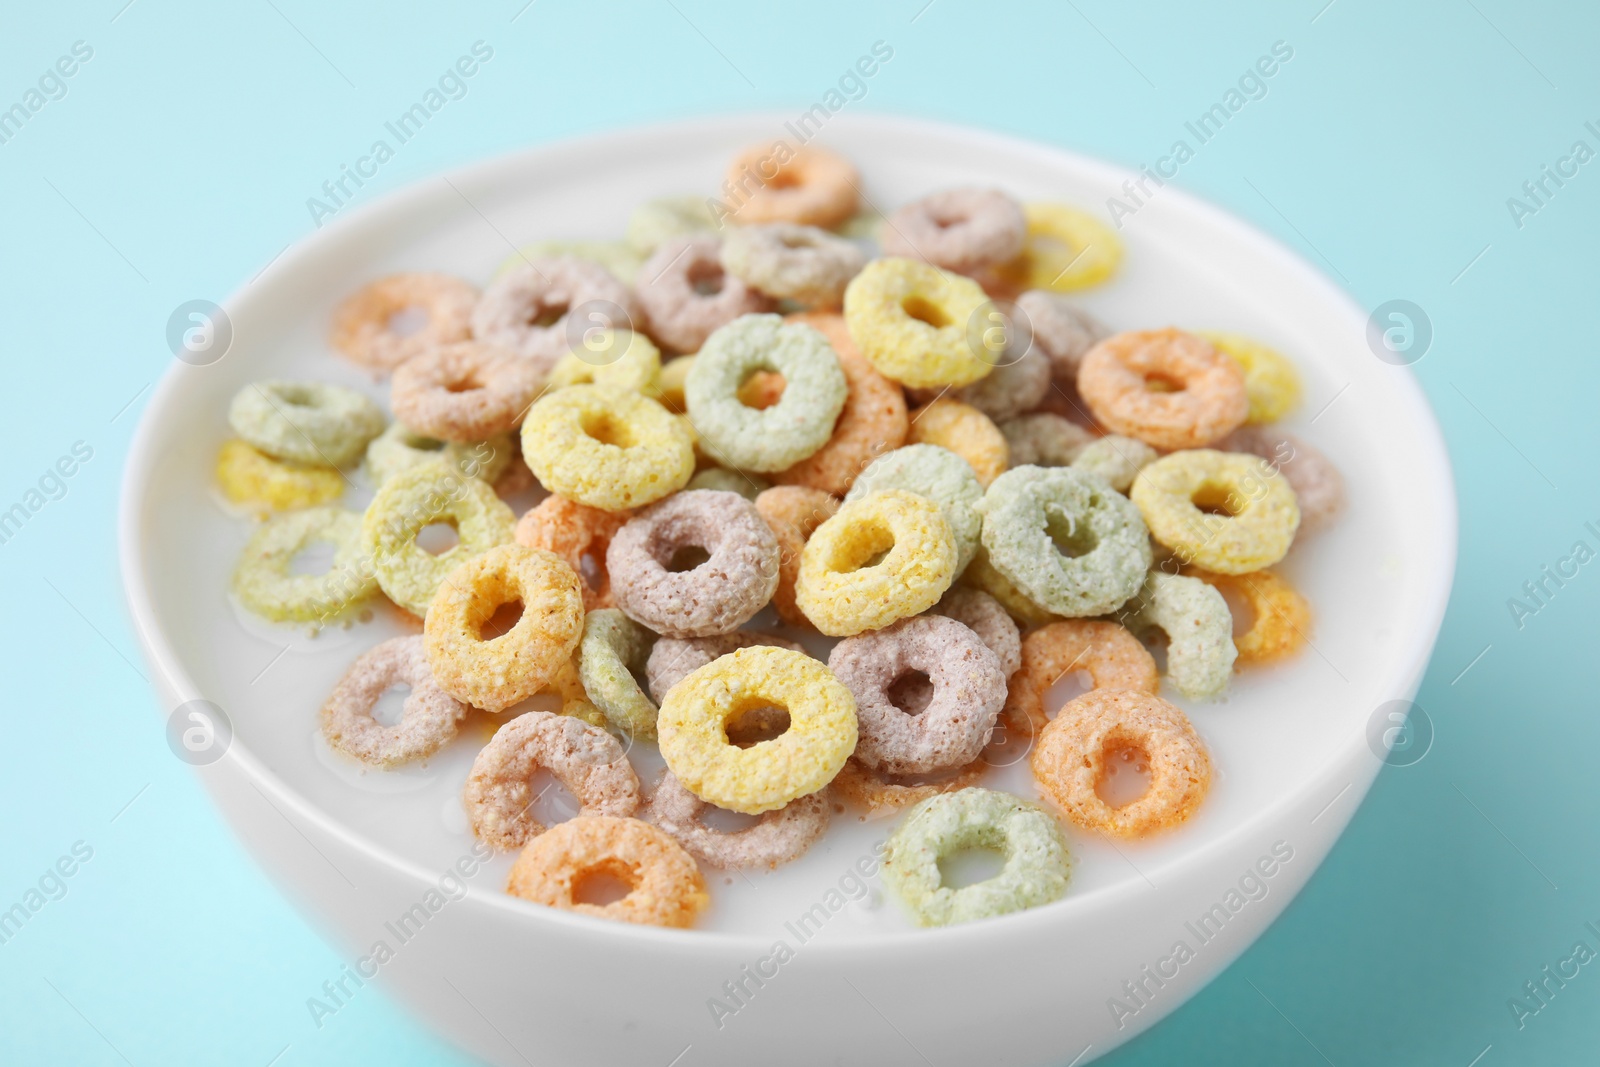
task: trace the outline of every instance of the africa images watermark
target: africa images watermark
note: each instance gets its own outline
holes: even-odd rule
[[[61,500],[69,491],[68,480],[93,458],[94,450],[85,440],[77,440],[52,464],[45,469],[34,485],[25,490],[18,501],[0,511],[0,545],[8,544],[34,516],[50,503]]]
[[[1596,150],[1585,140],[1580,138],[1575,140],[1566,153],[1555,160],[1554,165],[1542,164],[1538,175],[1522,183],[1520,196],[1507,197],[1506,204],[1512,223],[1519,230],[1525,227],[1525,219],[1539,213],[1569,181],[1577,177],[1583,165],[1596,157]],[[1600,143],[1600,127],[1593,121],[1585,121],[1584,129]]]
[[[69,892],[69,881],[94,855],[94,848],[82,839],[72,843],[68,852],[63,854],[39,876],[35,883],[23,892],[18,900],[0,914],[0,945],[8,944],[36,914],[52,902],[62,900]]]
[[[69,90],[68,80],[75,76],[94,56],[94,48],[85,41],[79,40],[72,43],[68,54],[63,54],[37,78],[36,83],[23,92],[17,102],[0,110],[0,145],[7,144],[20,133],[24,125],[51,103],[66,98]]]
[[[1577,940],[1566,956],[1558,958],[1554,965],[1547,963],[1542,966],[1539,978],[1526,981],[1523,987],[1524,996],[1508,997],[1507,1005],[1518,1030],[1525,1029],[1528,1019],[1541,1013],[1570,982],[1581,975],[1583,967],[1598,956],[1596,950],[1583,940]],[[1593,921],[1585,923],[1585,929],[1597,939],[1596,943],[1600,946],[1600,928]]]
[[[1572,545],[1568,553],[1556,559],[1553,564],[1543,564],[1537,576],[1524,582],[1521,589],[1522,598],[1513,596],[1507,599],[1506,605],[1513,621],[1519,631],[1525,628],[1527,620],[1544,609],[1567,584],[1579,575],[1581,567],[1596,557],[1596,550],[1585,538],[1579,538]],[[1584,522],[1584,530],[1600,544],[1600,529],[1595,522]]]

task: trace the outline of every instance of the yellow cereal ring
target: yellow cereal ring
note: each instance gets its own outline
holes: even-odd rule
[[[344,490],[345,480],[337,469],[312,466],[276,459],[260,452],[242,440],[234,438],[225,442],[218,455],[215,475],[228,501],[263,511],[281,511],[313,506],[337,499]]]
[[[658,379],[659,395],[657,400],[671,412],[678,415],[685,415],[687,411],[686,399],[684,393],[687,376],[694,363],[694,355],[687,355],[674,358],[662,365]]]
[[[1309,603],[1285,578],[1270,571],[1260,571],[1239,575],[1222,575],[1195,568],[1184,568],[1181,573],[1200,579],[1224,594],[1243,600],[1253,615],[1253,621],[1247,631],[1232,638],[1238,654],[1234,669],[1274,662],[1294,655],[1307,643],[1312,617]]]
[[[997,600],[1014,619],[1025,625],[1044,625],[1062,618],[1034,602],[989,562],[987,550],[980,545],[973,559],[962,574],[963,584],[986,592]]]
[[[1059,203],[1030,203],[1023,206],[1027,229],[1022,255],[995,271],[1001,280],[1019,289],[1043,289],[1059,292],[1069,292],[1094,286],[1110,278],[1118,268],[1122,257],[1122,243],[1113,230],[1086,212]]]
[[[695,471],[693,439],[682,420],[655,401],[632,392],[591,385],[576,385],[547,394],[534,404],[523,423],[521,437],[524,459],[546,489],[585,505],[611,511],[642,507],[683,487]]]
[[[884,490],[847,503],[815,530],[803,548],[795,589],[796,606],[824,635],[842,637],[877,629],[922,612],[936,604],[954,580],[957,557],[954,535],[935,502],[902,490]]]
[[[1301,519],[1294,491],[1267,461],[1252,455],[1201,449],[1173,453],[1141,469],[1128,495],[1140,510],[1153,537],[1174,552],[1182,563],[1223,574],[1243,574],[1270,566],[1286,555]]]
[[[1244,373],[1246,392],[1249,404],[1248,424],[1267,424],[1281,419],[1297,406],[1301,397],[1301,385],[1293,363],[1278,351],[1244,335],[1210,331],[1194,331],[1240,366]]]
[[[883,375],[912,387],[964,386],[989,375],[998,356],[973,340],[984,336],[969,329],[976,313],[988,304],[988,296],[975,281],[919,261],[900,258],[884,258],[873,261],[851,281],[844,294],[844,315],[852,340],[865,358]]]
[[[661,364],[659,349],[643,334],[627,330],[597,328],[583,333],[582,348],[573,350],[559,360],[551,373],[550,386],[559,387],[590,383],[611,388],[631,390],[653,399],[661,394]]]
[[[856,705],[852,694],[824,664],[803,653],[768,645],[738,649],[690,673],[665,694],[658,719],[659,747],[670,770],[691,793],[722,808],[754,815],[775,809],[826,786],[844,765],[857,743]],[[728,741],[726,725],[755,708],[775,706],[788,710],[790,728],[777,737],[743,749]]]
[[[973,469],[980,484],[986,487],[1010,466],[1010,453],[1008,441],[992,420],[976,408],[963,402],[943,396],[912,413],[909,431],[909,441],[940,446],[961,456]]]

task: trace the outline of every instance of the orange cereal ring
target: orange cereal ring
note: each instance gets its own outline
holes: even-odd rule
[[[1233,642],[1238,653],[1234,668],[1274,662],[1295,654],[1306,642],[1312,619],[1309,603],[1286,579],[1270,571],[1263,570],[1239,575],[1222,575],[1196,568],[1184,568],[1181,573],[1201,580],[1215,588],[1231,601],[1242,600],[1253,615],[1253,621],[1245,633],[1235,636]]]
[[[668,833],[639,819],[581,815],[544,832],[525,848],[511,869],[506,892],[532,902],[612,920],[679,928],[688,927],[710,902],[702,876],[693,858]],[[631,889],[623,898],[603,906],[579,901],[584,881],[597,875],[610,876],[626,883]]]
[[[580,504],[557,495],[551,495],[523,515],[517,522],[514,535],[517,542],[526,547],[551,552],[562,558],[579,577],[586,612],[615,606],[605,562],[605,553],[613,536],[632,515],[630,511],[610,512]]]
[[[925,443],[943,447],[961,456],[973,469],[980,483],[986,487],[1010,466],[1009,446],[1005,436],[987,416],[971,405],[945,397],[937,399],[911,414],[908,439],[914,443]]]
[[[389,371],[409,359],[435,347],[469,338],[471,317],[479,297],[478,289],[462,279],[440,273],[403,273],[382,278],[363,287],[340,304],[335,310],[329,343],[351,361],[377,371]],[[400,328],[420,318],[420,328],[408,331]]]
[[[809,629],[813,626],[796,605],[795,590],[803,547],[813,531],[837,511],[840,501],[820,489],[790,485],[766,489],[755,498],[755,508],[777,537],[780,549],[778,585],[771,599],[774,609],[784,622]]]
[[[1031,756],[1031,767],[1042,790],[1081,828],[1119,838],[1134,838],[1179,825],[1193,813],[1209,789],[1212,769],[1208,753],[1183,711],[1153,694],[1124,689],[1092,691],[1073,700],[1045,727]],[[1096,788],[1110,760],[1118,753],[1141,753],[1149,765],[1150,785],[1142,797],[1114,808],[1099,796]]]
[[[395,369],[391,384],[390,404],[397,420],[412,431],[443,441],[478,442],[515,428],[540,390],[542,376],[531,361],[484,342],[465,341],[438,347],[410,359]]]
[[[1177,329],[1168,329],[1124,332],[1099,343],[1084,356],[1078,372],[1078,391],[1097,420],[1114,432],[1138,439],[1163,450],[1201,448],[1243,424],[1250,410],[1243,372],[1237,362],[1217,351],[1207,340]]]
[[[877,372],[855,348],[841,314],[825,312],[808,312],[786,316],[786,321],[807,324],[823,333],[834,349],[847,382],[847,397],[828,441],[813,455],[770,477],[779,484],[804,485],[842,496],[862,470],[883,454],[904,445],[909,427],[904,393],[900,386]],[[741,399],[753,403],[741,393]]]
[[[1050,623],[1030,633],[1022,642],[1022,666],[1012,678],[1003,711],[1009,727],[1027,736],[1044,728],[1050,722],[1042,700],[1049,689],[1069,672],[1081,670],[1089,674],[1092,691],[1104,689],[1127,689],[1153,694],[1159,692],[1159,677],[1154,660],[1143,644],[1124,627],[1114,622],[1079,619],[1070,619]]]
[[[988,766],[981,760],[975,761],[944,776],[913,775],[914,781],[905,780],[907,776],[893,775],[869,769],[852,757],[833,780],[832,789],[842,798],[864,809],[864,819],[876,819],[940,794],[967,788],[980,780]]]
[[[461,564],[444,579],[426,613],[424,631],[429,663],[441,688],[473,706],[497,713],[542,690],[571,659],[581,637],[583,622],[582,594],[576,572],[555,554],[508,543]],[[501,636],[484,641],[481,630],[502,605],[521,601],[521,618]]]
[[[819,148],[806,146],[795,148],[781,140],[752,146],[735,157],[727,174],[728,186],[734,190],[732,218],[739,224],[783,222],[831,228],[851,217],[857,211],[859,175],[855,167],[839,155]]]

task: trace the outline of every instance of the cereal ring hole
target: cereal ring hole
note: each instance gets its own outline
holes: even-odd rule
[[[682,573],[695,570],[710,560],[710,553],[705,547],[695,544],[688,544],[677,548],[666,563],[665,569],[673,573]]]
[[[445,383],[444,387],[447,392],[453,394],[460,394],[482,390],[486,386],[473,374],[469,373],[459,378],[453,379]]]
[[[1063,706],[1072,700],[1094,688],[1093,678],[1087,669],[1069,669],[1047,688],[1043,696],[1042,702],[1047,719],[1053,719]]]
[[[585,904],[602,907],[620,902],[634,891],[638,872],[620,860],[610,859],[579,871],[572,878],[571,899],[574,904]]]
[[[1109,740],[1102,752],[1100,771],[1095,784],[1095,791],[1098,797],[1112,808],[1121,808],[1133,803],[1145,796],[1151,786],[1151,774],[1149,756],[1139,745],[1127,741]],[[1086,766],[1090,764],[1089,758],[1085,757]]]
[[[939,306],[918,295],[913,295],[904,299],[901,304],[902,310],[911,318],[924,323],[936,329],[940,329],[951,324],[949,317]]]
[[[953,890],[957,890],[988,881],[1002,873],[1006,857],[1001,849],[986,842],[974,842],[939,857],[937,863],[942,887]]]
[[[478,634],[480,640],[485,641],[495,640],[510,632],[521,619],[524,609],[523,602],[518,598],[498,605],[479,627]]]
[[[888,525],[872,517],[863,521],[853,537],[840,539],[834,547],[827,569],[840,574],[849,573],[878,566],[885,559],[895,546],[895,536]]]
[[[1207,482],[1200,486],[1190,498],[1195,508],[1205,514],[1228,518],[1235,517],[1243,511],[1236,493],[1231,487]]]
[[[755,369],[743,380],[736,393],[738,399],[744,406],[763,411],[781,401],[787,383],[781,374],[771,370]]]
[[[916,716],[926,709],[933,696],[933,684],[928,674],[919,670],[909,670],[898,677],[886,688],[885,693],[891,703],[904,714]]]
[[[368,713],[372,719],[381,726],[390,727],[399,725],[403,718],[405,702],[411,694],[411,686],[402,683],[388,687],[373,703]]]
[[[560,322],[570,309],[566,300],[556,300],[552,301],[538,300],[529,308],[526,319],[526,325],[532,327],[547,328]]]
[[[1046,506],[1046,531],[1060,554],[1068,559],[1086,556],[1098,546],[1098,539],[1088,524],[1079,522],[1058,507]]]
[[[1237,639],[1248,633],[1256,625],[1257,613],[1254,606],[1241,590],[1232,583],[1221,583],[1213,586],[1223,597],[1229,609],[1233,623],[1232,636]]]
[[[453,519],[440,522],[430,523],[419,530],[415,539],[417,546],[433,556],[440,556],[454,548],[460,543],[459,531]]]
[[[314,576],[328,574],[332,568],[337,547],[333,542],[323,539],[309,541],[291,560],[288,569],[289,574],[297,576]]]
[[[431,315],[426,307],[408,305],[398,309],[388,316],[385,324],[387,331],[397,337],[402,338],[410,337],[422,333],[431,323]]]
[[[697,260],[687,269],[686,278],[694,292],[701,296],[713,296],[721,293],[725,283],[725,273],[718,263],[707,260]]]
[[[753,748],[782,736],[791,728],[791,720],[787,709],[780,706],[767,705],[753,698],[741,705],[735,705],[724,721],[724,735],[729,744],[742,749]]]
[[[584,434],[604,444],[623,449],[633,447],[636,442],[633,430],[623,421],[615,417],[607,410],[586,412],[581,418],[580,427]]]
[[[702,807],[697,820],[707,828],[722,833],[732,834],[747,830],[756,825],[763,816],[747,814],[717,807],[716,805],[707,804]]]
[[[582,806],[579,800],[558,778],[545,768],[539,766],[528,781],[532,797],[524,810],[544,826],[549,827],[576,817],[581,811]]]
[[[580,576],[589,589],[598,588],[604,574],[603,560],[596,558],[591,552],[586,552],[580,557],[578,571]]]
[[[1184,381],[1174,376],[1155,371],[1144,373],[1144,387],[1147,392],[1168,394],[1186,391],[1187,386]]]

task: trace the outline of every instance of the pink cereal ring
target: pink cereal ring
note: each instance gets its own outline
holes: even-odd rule
[[[734,159],[728,171],[727,187],[732,190],[732,218],[739,224],[785,222],[831,229],[855,215],[859,201],[859,174],[850,162],[831,152],[811,146],[793,147],[782,140],[751,146]]]
[[[333,748],[370,766],[393,767],[431,755],[455,736],[460,721],[470,708],[443,690],[432,677],[421,634],[391,638],[371,648],[355,661],[330,694],[321,711],[323,736]],[[399,723],[383,726],[371,714],[379,698],[390,688],[402,685],[410,687]]]
[[[1243,373],[1238,364],[1203,339],[1178,329],[1123,332],[1099,343],[1084,356],[1078,371],[1078,391],[1097,420],[1115,433],[1141,440],[1161,450],[1202,448],[1240,426],[1250,411]]]
[[[646,665],[647,682],[651,696],[659,704],[669,690],[689,674],[723,656],[743,648],[759,646],[779,647],[798,652],[806,651],[796,642],[768,633],[752,631],[738,631],[732,633],[696,638],[660,638],[653,646]]]
[[[829,810],[823,790],[797,798],[782,807],[763,813],[753,825],[733,832],[711,829],[699,817],[712,806],[693,794],[668,770],[650,799],[648,819],[673,836],[689,853],[708,865],[719,868],[774,868],[798,858],[826,831],[829,821]]]
[[[403,273],[385,277],[368,284],[342,302],[334,313],[330,336],[330,344],[351,361],[376,371],[389,371],[401,363],[436,346],[469,338],[471,315],[480,295],[474,285],[450,275],[435,273]],[[405,324],[420,317],[420,325],[417,329],[404,329]]]
[[[602,326],[615,330],[631,329],[639,309],[631,290],[600,264],[568,256],[528,259],[493,279],[472,313],[473,337],[502,346],[530,360],[544,376],[582,339],[584,328]],[[578,318],[569,322],[571,312],[578,312]]]
[[[968,274],[1015,259],[1023,250],[1027,224],[1020,203],[996,189],[959,188],[934,193],[901,207],[887,218],[879,236],[884,255],[919,259],[958,273]]]
[[[1345,498],[1343,480],[1338,470],[1321,452],[1297,438],[1269,426],[1247,426],[1239,428],[1216,444],[1219,450],[1254,454],[1264,459],[1282,475],[1294,491],[1301,514],[1299,535],[1325,527],[1343,509]]]
[[[397,420],[411,431],[443,441],[478,442],[514,429],[536,396],[542,377],[531,363],[505,349],[477,341],[461,341],[433,349],[412,358],[395,369],[391,386],[391,405]]]
[[[651,334],[661,345],[679,352],[696,352],[713,332],[742,315],[770,311],[773,301],[724,270],[720,260],[721,240],[710,235],[680,237],[663,243],[639,270],[635,285]]]

